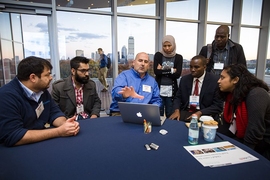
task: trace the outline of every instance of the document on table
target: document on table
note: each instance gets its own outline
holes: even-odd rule
[[[222,142],[214,143],[200,145],[184,146],[185,149],[198,161],[205,167],[209,166],[210,167],[215,167],[224,166],[242,163],[258,160],[256,157],[243,150],[238,147],[227,141]]]

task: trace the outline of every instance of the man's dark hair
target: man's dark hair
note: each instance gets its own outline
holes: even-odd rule
[[[80,63],[88,64],[89,63],[89,59],[85,58],[86,57],[77,56],[75,57],[74,58],[70,60],[70,67],[76,69],[78,69],[80,65]]]
[[[197,55],[195,56],[190,60],[192,60],[201,59],[204,66],[205,65],[207,64],[207,61],[205,57],[201,55]]]
[[[40,78],[41,78],[41,75],[44,70],[45,66],[46,67],[51,70],[53,68],[50,62],[42,58],[37,57],[33,56],[31,56],[24,59],[18,64],[17,73],[17,78],[21,81],[25,81],[29,79],[30,74],[34,74]]]
[[[99,48],[97,49],[103,51],[103,49],[101,48]]]

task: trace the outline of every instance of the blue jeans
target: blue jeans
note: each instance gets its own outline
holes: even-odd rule
[[[170,116],[171,116],[173,107],[173,101],[172,97],[162,97],[161,95],[162,103],[160,109],[160,116],[164,116],[164,108],[165,110],[165,114],[168,119]]]

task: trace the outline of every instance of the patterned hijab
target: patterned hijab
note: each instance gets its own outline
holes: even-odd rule
[[[168,57],[174,57],[176,54],[176,46],[174,37],[171,35],[168,35],[164,36],[164,37],[162,41],[162,48],[160,52],[161,54],[162,52],[163,56]],[[169,54],[165,53],[163,50],[163,45],[166,41],[167,42],[171,43],[173,51]]]

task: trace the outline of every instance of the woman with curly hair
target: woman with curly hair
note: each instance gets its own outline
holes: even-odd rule
[[[225,102],[224,111],[224,121],[222,127],[219,128],[220,132],[235,138],[236,139],[250,147],[264,156],[270,160],[270,103],[269,88],[263,80],[258,79],[252,74],[247,70],[245,66],[238,64],[230,65],[224,68],[222,72],[218,81],[221,96]]]

